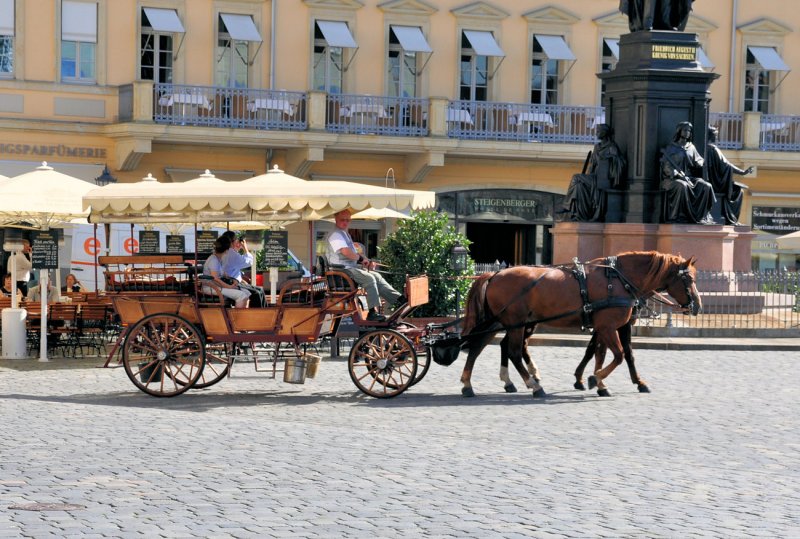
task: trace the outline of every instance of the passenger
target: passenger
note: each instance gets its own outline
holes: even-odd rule
[[[265,306],[265,296],[263,290],[244,281],[243,276],[243,270],[253,267],[254,259],[247,246],[245,238],[229,230],[222,234],[222,237],[229,238],[232,247],[226,252],[223,258],[223,270],[225,274],[231,278],[236,280],[240,289],[250,293],[250,307],[261,307]]]
[[[80,293],[85,292],[85,289],[74,274],[71,273],[66,276],[65,281],[65,285],[62,289],[62,293],[73,293],[71,292]]]
[[[225,275],[223,268],[223,257],[230,247],[229,241],[225,237],[221,237],[214,241],[214,251],[205,262],[203,266],[203,275],[210,279],[220,287],[220,292],[224,297],[232,299],[235,303],[235,307],[240,308],[247,308],[250,295],[250,293],[244,290],[240,290],[235,280]],[[209,286],[203,286],[203,293],[210,295],[216,295],[217,291],[213,288]]]
[[[2,292],[3,296],[10,297],[12,296],[12,277],[11,273],[6,273],[2,287],[0,288],[0,292]],[[21,301],[23,296],[22,291],[17,287],[17,297],[18,301]]]
[[[406,302],[405,298],[388,283],[381,274],[375,271],[376,264],[365,257],[358,254],[347,229],[351,220],[351,210],[343,210],[335,214],[336,229],[325,236],[327,262],[333,267],[342,267],[353,279],[360,286],[364,288],[367,294],[367,302],[369,310],[367,321],[382,321],[386,318],[376,310],[380,305],[380,298],[385,299],[389,305],[398,305]]]

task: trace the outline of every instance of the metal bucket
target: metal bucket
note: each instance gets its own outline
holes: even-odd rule
[[[287,358],[285,362],[284,377],[284,382],[295,384],[304,384],[307,374],[307,363],[305,359],[301,358]]]
[[[161,365],[159,361],[153,362],[140,362],[138,365],[140,369],[139,374],[141,382],[145,384],[153,382],[151,383],[161,382]]]
[[[321,360],[321,356],[311,355],[306,355],[307,367],[306,378],[313,379],[317,374]]]

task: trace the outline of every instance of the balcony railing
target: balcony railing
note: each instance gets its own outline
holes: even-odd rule
[[[427,122],[429,105],[428,99],[416,98],[338,94],[327,95],[326,114],[326,130],[334,133],[369,134],[413,137],[428,136]]]
[[[760,130],[760,141],[759,145],[760,149],[767,151],[800,151],[800,117],[788,115],[766,114],[761,115]]]
[[[718,136],[717,145],[720,149],[730,149],[737,150],[743,148],[744,134],[744,130],[743,125],[744,121],[742,113],[715,113],[710,113],[709,123],[717,128],[719,132]]]
[[[253,89],[195,86],[159,83],[154,85],[154,95],[153,102],[155,122],[163,124],[280,130],[307,130],[306,92],[299,92]]]
[[[495,140],[590,144],[595,142],[595,126],[606,121],[603,107],[568,106],[558,105],[536,105],[512,103],[466,101],[450,101],[446,112],[448,137],[462,139]]]

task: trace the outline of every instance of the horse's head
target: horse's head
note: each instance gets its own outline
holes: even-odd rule
[[[698,315],[702,309],[702,302],[698,291],[696,287],[696,275],[695,258],[692,257],[688,260],[679,259],[680,261],[670,273],[668,283],[665,288],[671,297],[675,299],[684,310],[694,316]]]

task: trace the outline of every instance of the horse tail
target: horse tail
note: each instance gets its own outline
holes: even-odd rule
[[[464,315],[462,323],[462,335],[468,335],[485,317],[485,309],[486,291],[489,281],[493,274],[489,273],[485,273],[477,277],[470,289],[467,296],[464,309]]]

